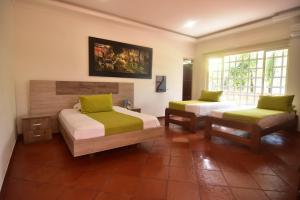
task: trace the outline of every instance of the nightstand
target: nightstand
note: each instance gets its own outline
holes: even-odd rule
[[[51,117],[50,115],[49,115],[28,115],[22,117],[22,125],[23,139],[24,143],[31,143],[39,141],[49,140],[52,139]]]
[[[127,108],[127,109],[132,111],[141,113],[141,108]]]

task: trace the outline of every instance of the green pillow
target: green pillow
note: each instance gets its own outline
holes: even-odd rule
[[[221,94],[222,96],[223,91],[212,91],[202,90],[201,95],[199,99],[201,101],[206,101],[219,102],[220,100]]]
[[[284,96],[260,96],[258,103],[257,108],[274,110],[285,111],[293,111],[293,107],[292,103],[294,98],[294,95],[286,95]]]
[[[102,112],[111,111],[113,110],[112,105],[112,94],[105,94],[101,95],[96,95],[84,96],[80,96],[81,110],[82,113],[89,113]]]

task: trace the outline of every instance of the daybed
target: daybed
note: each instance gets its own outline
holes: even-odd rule
[[[261,138],[265,135],[281,130],[297,130],[298,118],[295,111],[292,108],[292,101],[294,96],[262,96],[259,101],[257,108],[250,108],[224,109],[214,110],[206,120],[206,137],[210,139],[213,136],[219,136],[249,146],[252,150],[256,152],[260,150]],[[282,101],[284,105],[282,106]]]
[[[203,91],[199,100],[181,101],[173,101],[169,102],[169,107],[165,109],[165,126],[169,128],[169,123],[180,125],[188,129],[192,132],[196,132],[198,121],[205,120],[206,117],[212,110],[224,108],[229,108],[234,106],[234,104],[227,102],[221,102],[220,97],[222,93],[221,91],[214,92],[210,91]]]

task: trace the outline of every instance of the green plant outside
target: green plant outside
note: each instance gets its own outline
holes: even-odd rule
[[[249,78],[250,84],[250,92],[253,93],[254,91],[254,72],[250,69],[256,67],[256,61],[250,61],[249,58],[249,53],[245,54],[242,54],[238,56],[237,57],[238,60],[240,60],[235,67],[231,67],[229,70],[228,77],[229,78],[225,80],[225,85],[229,85],[229,80],[232,84],[231,85],[237,90],[244,90],[247,85],[248,80]]]

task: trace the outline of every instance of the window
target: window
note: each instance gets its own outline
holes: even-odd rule
[[[288,52],[287,48],[282,50],[270,51],[266,52],[265,77],[264,75],[264,93],[266,94],[270,94],[281,95],[285,93],[286,74],[287,64],[287,58]]]
[[[223,96],[226,100],[233,101],[239,104],[245,104],[252,105],[256,103],[260,94],[284,95],[285,91],[287,61],[288,49],[279,49],[281,50],[263,51],[256,51],[232,55],[228,55],[221,57],[217,57],[209,58],[208,63],[209,68],[208,85],[209,90],[223,90]]]
[[[222,59],[220,58],[213,58],[209,59],[209,66],[212,66],[210,67],[209,68],[209,89],[214,90],[219,90],[222,86]]]

